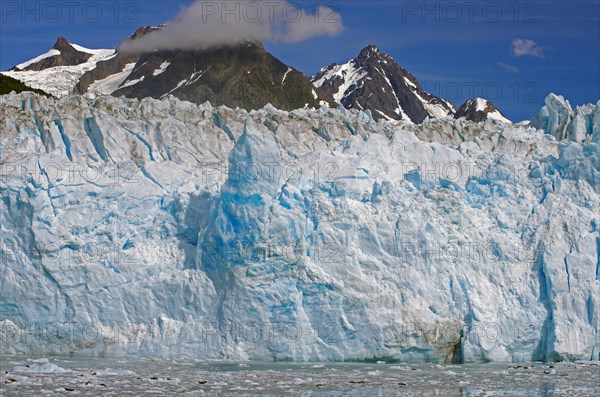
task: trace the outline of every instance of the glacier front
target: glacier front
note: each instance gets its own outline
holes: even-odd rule
[[[308,361],[362,361],[463,362],[600,359],[600,133],[594,121],[600,106],[589,105],[567,140],[557,141],[561,123],[552,121],[551,98],[537,123],[550,131],[489,120],[477,123],[449,118],[427,120],[420,125],[373,121],[369,113],[336,109],[281,111],[269,106],[254,112],[176,100],[66,97],[57,99],[23,93],[1,96],[0,125],[0,353],[5,354],[49,354]]]

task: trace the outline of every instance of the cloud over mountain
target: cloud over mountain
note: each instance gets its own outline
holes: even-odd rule
[[[182,10],[177,17],[165,24],[163,28],[135,40],[128,40],[120,45],[120,51],[139,52],[158,50],[194,49],[237,42],[241,40],[258,40],[292,42],[298,42],[321,36],[335,36],[343,30],[342,17],[334,10],[325,6],[314,7],[313,9],[302,9],[297,4],[284,1],[259,1],[249,0],[230,2],[215,2],[199,0]]]

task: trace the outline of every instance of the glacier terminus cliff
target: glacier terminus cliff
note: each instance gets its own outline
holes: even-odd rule
[[[421,124],[374,120],[370,112],[328,108],[281,111],[269,105],[253,111],[184,102],[170,96],[163,99],[92,98],[69,96],[57,99],[24,93],[1,96],[0,113],[0,351],[4,354],[49,354],[311,361],[507,362],[600,359],[600,105],[588,105],[573,111],[561,97],[551,95],[539,115],[527,127],[489,118],[479,123],[451,117],[427,119]]]

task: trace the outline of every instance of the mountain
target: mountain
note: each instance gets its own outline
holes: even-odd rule
[[[307,106],[314,107],[319,105],[319,101],[326,99],[319,96],[308,78],[295,69],[286,65],[265,50],[260,42],[244,41],[234,45],[221,46],[191,51],[158,51],[142,54],[126,78],[112,95],[139,99],[150,97],[157,99],[172,95],[182,100],[198,103],[209,101],[214,105],[223,105],[248,109],[258,109],[269,103],[280,109],[290,110]]]
[[[20,81],[15,79],[11,77],[0,74],[0,95],[4,95],[13,92],[13,91],[17,93],[25,91],[29,91],[34,92],[41,95],[48,96],[50,95],[42,90],[41,90],[30,87],[26,85]]]
[[[492,103],[482,98],[468,99],[456,112],[454,115],[455,118],[464,118],[469,121],[480,122],[488,119],[492,119],[508,123],[512,122],[504,116]]]
[[[369,45],[361,50],[357,57],[343,64],[333,64],[320,70],[318,74],[313,78],[313,84],[322,91],[332,96],[334,100],[350,109],[370,110],[374,119],[401,120],[419,123],[428,117],[443,117],[454,114],[453,104],[424,92],[415,77],[399,66],[391,56],[381,52],[375,45]]]
[[[269,105],[256,111],[182,102],[170,96],[163,99],[68,96],[57,99],[24,93],[3,95],[0,110],[0,297],[0,354],[147,357],[287,361],[516,362],[539,360],[599,360],[598,331],[600,326],[598,284],[600,124],[593,124],[591,140],[558,142],[543,131],[498,123],[479,123],[449,117],[403,126],[373,122],[367,111],[335,109],[280,111]]]
[[[73,94],[85,95],[92,98],[109,95],[140,99],[149,97],[159,99],[170,95],[197,104],[209,101],[213,104],[248,109],[258,109],[270,103],[277,108],[287,110],[337,102],[349,109],[365,110],[371,112],[373,119],[419,123],[428,118],[442,118],[448,116],[463,117],[471,121],[481,121],[488,118],[510,122],[491,103],[479,98],[467,101],[457,112],[451,103],[425,92],[413,75],[398,65],[391,56],[382,52],[374,44],[363,48],[357,57],[344,64],[333,64],[323,69],[311,80],[297,70],[285,64],[268,52],[260,42],[246,40],[233,44],[192,50],[156,51],[142,53],[126,52],[121,45],[115,50],[106,49],[92,50],[69,42],[60,36],[50,51],[31,60],[15,66],[3,74],[14,78],[35,89],[41,89],[57,97]],[[126,41],[131,41],[162,28],[146,26],[138,28]]]
[[[76,84],[74,88],[74,93],[91,97],[106,95],[110,95],[119,88],[119,87],[130,74],[140,58],[141,54],[122,52],[117,49],[112,56],[102,60],[96,63],[95,67],[85,72]],[[144,26],[137,29],[127,40],[134,40],[161,28],[159,27]]]
[[[33,71],[39,71],[50,68],[61,66],[73,66],[82,64],[89,60],[92,56],[88,49],[69,43],[65,38],[61,36],[57,40],[52,49],[48,52],[27,62],[18,65],[10,69],[13,71],[22,71],[26,70]]]
[[[6,74],[40,88],[52,87],[50,92],[58,96],[74,93],[94,97],[101,95],[110,95],[141,99],[146,97],[161,98],[170,95],[195,103],[209,101],[214,105],[224,105],[249,109],[258,109],[270,103],[278,108],[288,110],[308,106],[317,107],[324,102],[330,102],[333,98],[318,93],[307,77],[297,70],[286,65],[265,50],[261,42],[241,41],[236,44],[185,51],[156,51],[144,53],[131,53],[119,49],[93,51],[68,42],[61,36],[49,52],[13,68]],[[141,27],[126,40],[134,40],[162,27]]]
[[[52,49],[46,53],[15,66],[2,74],[18,80],[31,87],[42,90],[56,97],[60,97],[73,94],[75,87],[86,72],[95,68],[98,62],[115,56],[115,49],[89,49],[69,42],[63,37],[59,37]]]

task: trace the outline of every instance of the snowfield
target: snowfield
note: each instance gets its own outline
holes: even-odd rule
[[[0,255],[0,354],[59,354],[252,360],[331,361],[368,360],[455,363],[465,362],[600,359],[600,104],[587,106],[576,126],[556,131],[577,131],[577,141],[559,140],[540,129],[520,127],[492,119],[480,124],[450,118],[429,120],[420,125],[371,121],[370,113],[331,109],[280,111],[270,106],[255,111],[196,105],[168,97],[162,100],[76,97],[46,98],[26,93],[0,96]],[[555,101],[548,99],[537,123],[554,126]]]
[[[70,95],[83,75],[88,71],[96,68],[97,63],[109,59],[115,55],[115,50],[109,49],[90,49],[69,43],[78,51],[93,54],[87,61],[77,65],[71,66],[59,66],[46,69],[39,71],[5,71],[0,73],[16,79],[33,88],[41,89],[50,94],[56,97],[61,97]],[[17,66],[19,68],[24,68],[47,57],[60,54],[60,51],[54,50],[50,50],[49,52]]]

